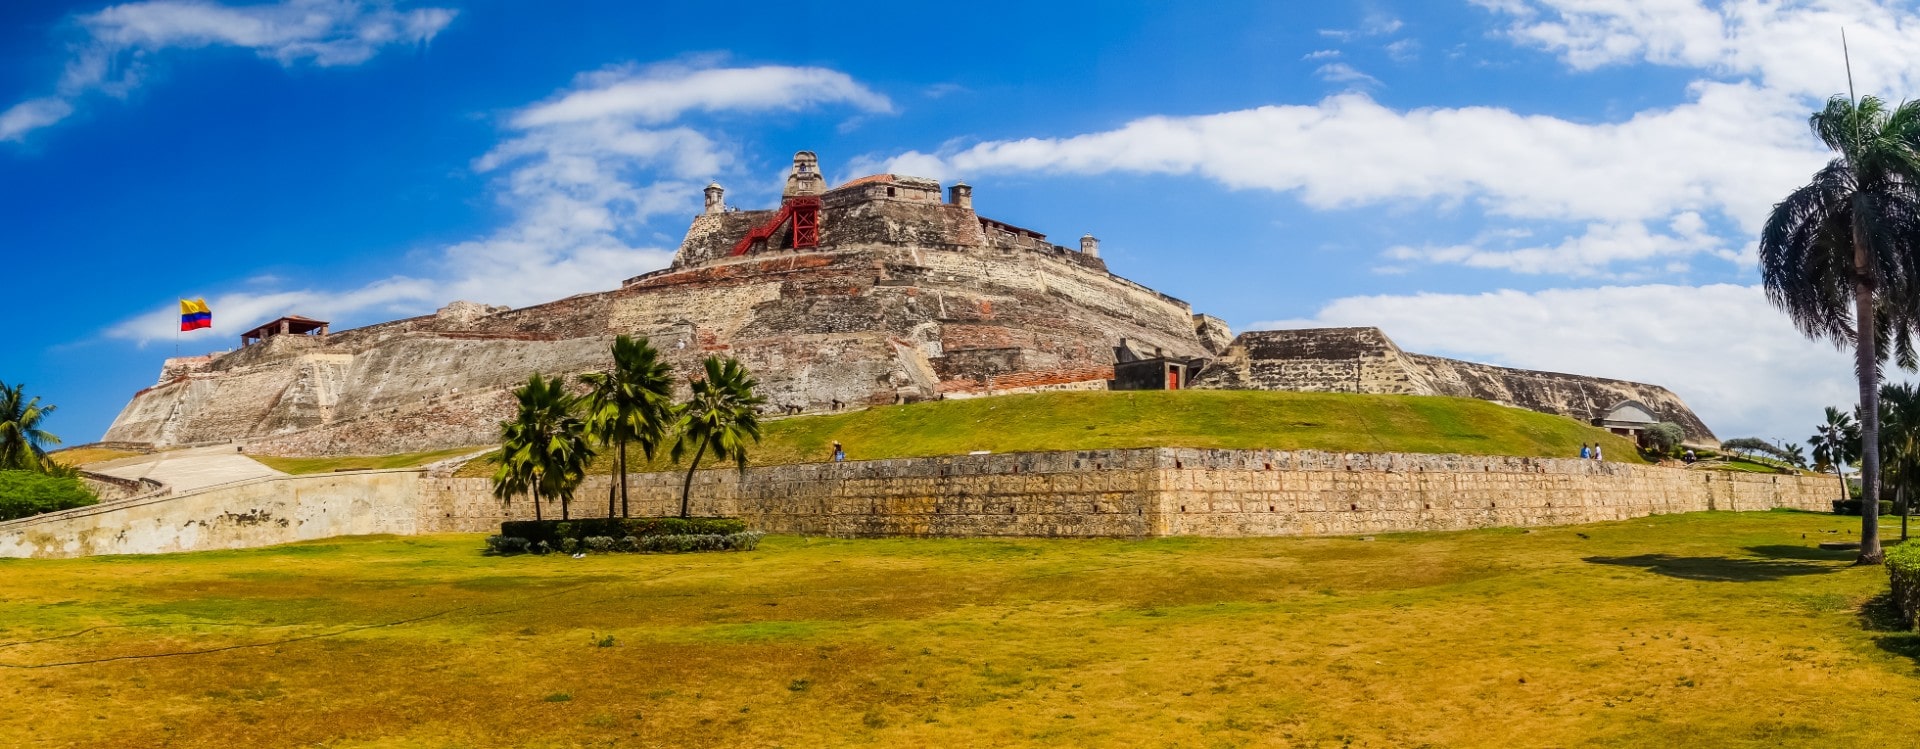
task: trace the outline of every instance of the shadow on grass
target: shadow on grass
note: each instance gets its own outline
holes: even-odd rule
[[[1832,550],[1823,550],[1816,547],[1792,545],[1763,545],[1746,547],[1747,551],[1759,556],[1775,559],[1783,559],[1836,562],[1852,562],[1859,556],[1858,549]]]
[[[1890,593],[1882,593],[1863,604],[1858,610],[1857,617],[1861,627],[1866,631],[1884,633],[1874,638],[1876,645],[1884,651],[1910,659],[1920,666],[1920,633],[1909,629],[1909,622],[1903,621]]]
[[[1720,557],[1684,557],[1665,554],[1646,554],[1628,557],[1587,557],[1584,561],[1597,564],[1646,568],[1650,572],[1676,578],[1705,581],[1736,582],[1768,581],[1800,576],[1831,573],[1845,568],[1843,566],[1793,561],[1775,561],[1767,559]]]

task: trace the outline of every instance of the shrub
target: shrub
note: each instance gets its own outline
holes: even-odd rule
[[[490,555],[503,556],[526,553],[530,550],[530,542],[524,538],[511,537],[495,535],[487,537],[486,542],[487,549],[486,553]]]
[[[640,543],[637,537],[629,535],[621,538],[616,549],[623,552],[638,552]]]
[[[605,536],[590,536],[585,539],[585,544],[587,548],[595,552],[599,552],[604,553],[612,550],[615,542],[613,538]]]
[[[1911,629],[1920,627],[1920,543],[1909,543],[1896,546],[1887,551],[1885,561],[1891,584],[1893,602],[1905,626]]]
[[[613,519],[596,519],[525,521],[510,521],[502,523],[501,532],[503,536],[525,538],[534,543],[546,542],[556,547],[566,538],[583,540],[591,536],[618,538],[629,536],[640,538],[663,535],[737,534],[748,531],[745,522],[734,518],[617,518]]]
[[[1861,515],[1862,500],[1857,498],[1845,500],[1833,500],[1834,514],[1856,516]],[[1881,500],[1877,503],[1879,510],[1878,514],[1883,516],[1893,514],[1893,502],[1886,500]]]
[[[696,534],[637,537],[636,551],[656,553],[678,553],[708,551],[753,551],[764,534],[754,531],[728,534]]]
[[[580,540],[573,538],[566,538],[561,540],[559,547],[561,552],[567,554],[573,554],[580,550]]]
[[[0,520],[7,520],[97,504],[98,498],[77,478],[29,471],[6,470],[0,472]]]
[[[1659,455],[1668,455],[1678,448],[1685,437],[1684,430],[1679,426],[1670,422],[1660,422],[1649,426],[1642,432],[1642,439],[1652,451]]]

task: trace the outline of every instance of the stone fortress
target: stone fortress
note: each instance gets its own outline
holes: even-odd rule
[[[1713,434],[1674,393],[1655,385],[1505,368],[1406,353],[1374,328],[1259,331],[1232,336],[1226,324],[1176,299],[1111,273],[1090,234],[1073,248],[1052,244],[1044,234],[978,215],[969,185],[891,174],[867,176],[828,188],[812,152],[798,153],[780,207],[765,211],[727,207],[722,187],[711,184],[671,266],[621,282],[618,287],[517,310],[456,301],[434,314],[333,333],[323,321],[288,316],[249,331],[246,346],[228,353],[166,360],[159,383],[135,394],[104,438],[159,447],[240,442],[259,453],[292,455],[381,454],[493,443],[512,406],[510,391],[533,373],[572,375],[607,368],[611,339],[620,334],[648,337],[681,373],[696,371],[699,358],[716,353],[737,357],[755,374],[773,413],[810,413],[876,405],[1060,389],[1226,388],[1465,396],[1571,417],[1629,433],[1655,420],[1678,423],[1693,444],[1716,445]]]

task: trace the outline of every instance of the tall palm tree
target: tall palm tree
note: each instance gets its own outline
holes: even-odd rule
[[[1816,433],[1809,438],[1816,469],[1823,471],[1831,467],[1840,483],[1842,501],[1850,498],[1843,472],[1845,464],[1858,460],[1860,430],[1850,415],[1835,407],[1829,406],[1825,408],[1825,422],[1816,428]]]
[[[702,457],[710,451],[719,460],[733,459],[743,472],[747,461],[747,437],[757,443],[760,438],[757,420],[757,407],[766,401],[754,392],[757,383],[736,359],[709,356],[704,363],[704,378],[691,382],[692,396],[682,407],[680,432],[672,448],[671,457],[677,463],[688,448],[696,450],[683,485],[681,518],[690,517],[690,491],[692,479]]]
[[[574,491],[582,480],[594,453],[588,441],[583,422],[573,414],[579,400],[565,391],[563,378],[545,379],[536,372],[523,387],[515,391],[518,407],[515,418],[502,423],[502,456],[494,477],[495,495],[508,502],[514,494],[525,493],[534,497],[536,519],[541,519],[540,501],[559,499],[564,519],[570,519],[570,502]]]
[[[1907,540],[1909,507],[1916,489],[1920,489],[1920,389],[1909,383],[1890,384],[1882,386],[1881,395],[1883,421],[1880,441],[1888,479],[1894,488],[1896,512],[1901,515],[1901,540]]]
[[[1759,254],[1763,283],[1770,302],[1787,312],[1804,335],[1855,347],[1862,436],[1862,478],[1865,502],[1877,501],[1880,476],[1878,382],[1887,330],[1875,322],[1887,322],[1898,331],[1893,346],[1910,360],[1912,311],[1920,286],[1920,259],[1915,252],[1920,230],[1920,103],[1909,102],[1892,109],[1874,96],[1857,102],[1837,95],[1809,119],[1812,130],[1838,156],[1774,208],[1760,237]],[[1879,564],[1883,559],[1876,512],[1863,511],[1860,564]]]
[[[60,445],[60,438],[40,428],[43,421],[57,410],[53,405],[41,405],[38,397],[26,399],[23,385],[8,386],[0,381],[0,470],[44,471],[53,465],[46,452],[45,445]]]
[[[609,485],[609,517],[613,517],[616,486],[618,490],[620,517],[630,517],[627,483],[627,448],[630,443],[638,444],[649,461],[653,459],[674,418],[672,369],[645,338],[635,339],[621,334],[612,345],[613,366],[609,371],[583,374],[579,377],[590,389],[586,397],[586,426],[589,434],[602,445],[616,448],[615,481]]]

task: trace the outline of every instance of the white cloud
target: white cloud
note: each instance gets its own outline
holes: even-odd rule
[[[1844,91],[1846,80],[1839,32],[1845,28],[1861,93],[1881,92],[1897,99],[1920,84],[1920,17],[1911,4],[1850,0],[1726,0],[1709,5],[1698,0],[1508,0],[1477,2],[1509,20],[1504,32],[1519,43],[1558,53],[1570,67],[1583,70],[1624,63],[1641,62],[1705,70],[1719,75],[1756,76],[1769,87],[1797,96],[1819,98]]]
[[[18,140],[27,132],[56,123],[71,114],[73,108],[66,100],[56,97],[45,97],[25,101],[15,105],[0,113],[0,140]]]
[[[1373,10],[1364,17],[1360,26],[1354,29],[1321,29],[1317,32],[1322,36],[1342,41],[1347,41],[1367,37],[1388,35],[1400,30],[1404,25],[1400,19],[1389,14]]]
[[[1385,45],[1385,50],[1389,58],[1397,62],[1410,62],[1418,59],[1421,47],[1420,41],[1413,39],[1403,39]]]
[[[809,107],[828,101],[870,110],[885,99],[836,72],[809,68],[770,67],[718,69],[673,65],[609,70],[586,76],[554,100],[511,114],[503,140],[472,163],[476,172],[495,176],[496,199],[509,220],[490,234],[441,248],[425,274],[387,279],[358,289],[335,292],[323,288],[238,292],[210,297],[216,320],[232,322],[233,330],[291,311],[349,322],[384,315],[424,312],[456,299],[520,306],[616,287],[620,280],[668,265],[675,249],[657,246],[654,236],[685,231],[680,219],[697,213],[706,180],[730,175],[756,186],[739,164],[735,146],[718,134],[660,119],[700,111],[760,111]],[[108,335],[143,342],[171,340],[178,318],[165,308],[112,327]],[[668,107],[615,105],[634,91],[673,92],[676,103]],[[803,80],[831,82],[819,90],[796,92],[780,84]],[[663,217],[675,217],[658,233],[654,221]],[[699,94],[701,82],[726,88]],[[566,101],[598,103],[550,109]]]
[[[682,70],[658,67],[636,72],[623,69],[583,76],[583,86],[553,101],[527,109],[514,119],[515,126],[526,128],[618,117],[652,125],[674,120],[690,111],[734,111],[793,110],[825,104],[847,103],[869,112],[892,112],[891,102],[840,72],[821,68],[765,66],[761,67]]]
[[[1408,351],[1532,369],[1577,373],[1663,385],[1677,392],[1721,438],[1755,435],[1803,442],[1827,404],[1848,407],[1856,400],[1850,355],[1802,337],[1781,313],[1769,306],[1758,286],[1720,285],[1701,286],[1643,285],[1525,292],[1506,290],[1475,294],[1423,294],[1350,297],[1330,301],[1310,318],[1254,323],[1253,329],[1337,326],[1376,326]]]
[[[1406,200],[1473,201],[1497,217],[1606,222],[1667,221],[1685,211],[1720,215],[1753,232],[1774,202],[1825,162],[1805,132],[1803,104],[1749,84],[1699,83],[1686,105],[1642,112],[1620,123],[1587,124],[1490,107],[1390,109],[1359,93],[1340,94],[1311,105],[1278,105],[1209,115],[1141,118],[1113,130],[1066,137],[990,141],[936,154],[909,152],[892,159],[898,171],[936,176],[1032,171],[1080,175],[1116,172],[1201,175],[1231,188],[1296,192],[1310,207],[1330,209]]]
[[[399,12],[388,3],[359,0],[288,0],[275,4],[229,6],[192,0],[153,0],[112,6],[76,19],[86,38],[76,45],[53,95],[17,104],[0,117],[0,140],[20,140],[29,132],[55,123],[72,113],[74,101],[93,91],[121,97],[140,83],[150,57],[165,50],[226,46],[250,49],[285,66],[305,62],[324,67],[359,64],[371,58],[383,47],[426,43],[453,20],[456,11],[434,7]]]
[[[1320,49],[1308,53],[1302,56],[1302,60],[1308,61],[1312,61],[1338,58],[1341,54],[1340,50],[1328,49]]]
[[[1350,88],[1381,85],[1378,79],[1359,70],[1345,63],[1330,63],[1321,66],[1315,71],[1315,75],[1325,82],[1340,84],[1351,84]]]
[[[1469,244],[1445,246],[1394,246],[1382,254],[1386,259],[1397,261],[1460,265],[1477,268],[1505,270],[1525,274],[1553,274],[1580,277],[1627,277],[1683,272],[1686,266],[1674,259],[1705,253],[1738,263],[1746,256],[1726,246],[1725,240],[1708,231],[1705,220],[1695,211],[1682,212],[1668,222],[1667,231],[1652,231],[1646,222],[1597,223],[1589,225],[1584,233],[1550,246],[1520,246],[1516,240],[1529,238],[1531,232],[1523,232],[1518,236],[1488,232]],[[1625,264],[1627,271],[1615,270]]]

